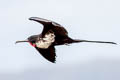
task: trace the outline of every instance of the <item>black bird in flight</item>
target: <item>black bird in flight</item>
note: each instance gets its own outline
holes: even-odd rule
[[[68,32],[67,31],[64,27],[57,23],[53,21],[41,18],[36,17],[32,17],[28,19],[31,20],[32,20],[37,22],[43,25],[44,27],[42,33],[37,35],[33,35],[27,38],[29,39],[22,41],[16,41],[16,43],[24,42],[28,42],[39,51],[40,54],[49,61],[55,63],[56,59],[55,46],[60,45],[65,45],[73,43],[84,42],[100,43],[104,43],[115,44],[117,44],[113,42],[99,41],[93,41],[85,40],[73,39],[68,36]]]

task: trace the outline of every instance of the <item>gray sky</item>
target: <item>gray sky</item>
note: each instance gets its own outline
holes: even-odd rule
[[[57,59],[56,64],[53,64],[44,59],[33,47],[26,43],[14,45],[16,44],[14,44],[16,40],[23,40],[30,36],[30,35],[39,34],[42,30],[43,26],[38,23],[31,21],[28,20],[29,17],[39,17],[49,19],[59,23],[65,27],[68,31],[70,37],[78,39],[96,40],[107,41],[111,41],[115,42],[119,44],[120,40],[119,33],[120,35],[120,1],[118,0],[18,0],[20,1],[14,0],[1,0],[0,3],[0,22],[1,26],[0,33],[0,39],[1,37],[0,46],[1,50],[0,51],[0,80],[34,80],[32,79],[38,80],[42,79],[47,80],[81,80],[120,80],[119,73],[120,75],[120,45],[102,44],[83,43],[75,44],[71,44],[71,46],[58,46],[56,47]]]

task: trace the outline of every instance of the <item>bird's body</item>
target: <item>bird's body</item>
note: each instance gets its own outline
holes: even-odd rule
[[[36,39],[35,43],[33,43],[31,42],[32,45],[34,46],[34,45],[39,48],[46,49],[55,41],[55,37],[54,33],[46,33],[43,37],[39,35],[36,35]],[[30,38],[31,38],[31,37],[30,36]],[[28,39],[29,41],[29,38]]]
[[[36,17],[32,17],[28,19],[31,20],[36,21],[40,23],[44,26],[42,33],[38,35],[34,35],[29,37],[27,41],[18,41],[15,43],[24,42],[28,42],[40,52],[43,57],[50,61],[54,63],[56,58],[55,49],[54,45],[55,46],[60,45],[64,45],[73,43],[82,42],[87,42],[102,43],[106,43],[117,44],[113,42],[96,41],[81,40],[73,39],[68,36],[68,33],[66,29],[59,24],[55,22],[41,18]]]

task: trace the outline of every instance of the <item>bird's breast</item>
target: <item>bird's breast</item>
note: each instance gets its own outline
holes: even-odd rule
[[[46,49],[55,41],[55,37],[54,33],[50,33],[48,34],[44,34],[46,35],[42,38],[38,39],[38,42],[37,40],[35,44],[37,45],[36,46],[36,47],[44,49]]]

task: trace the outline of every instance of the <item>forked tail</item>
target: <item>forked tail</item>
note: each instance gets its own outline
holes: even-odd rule
[[[84,40],[80,40],[74,39],[74,41],[75,43],[80,42],[85,42],[98,43],[103,43],[114,44],[118,44],[114,42],[101,41],[94,41]]]

